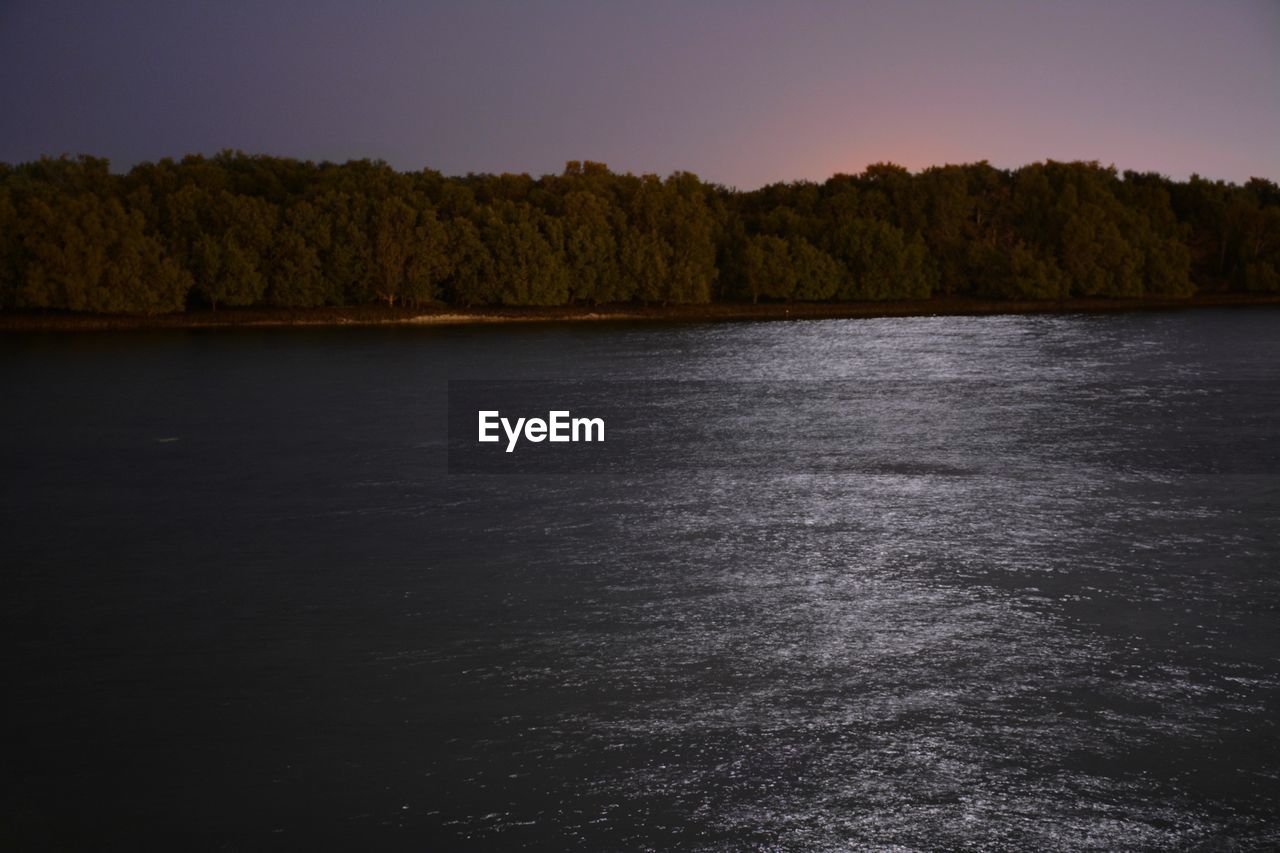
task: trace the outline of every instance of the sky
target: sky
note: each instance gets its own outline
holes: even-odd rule
[[[1241,183],[1254,175],[1280,181],[1280,0],[1108,0],[997,2],[764,2],[579,0],[506,2],[298,2],[70,2],[0,0],[0,161],[16,163],[51,154],[106,156],[119,171],[138,162],[227,149],[316,160],[381,159],[402,170],[553,173],[571,159],[605,162],[615,171],[662,174],[682,170],[743,190],[777,181],[820,180],[882,161],[912,168],[985,160],[1004,168],[1042,160],[1089,160],[1183,179],[1192,173]]]

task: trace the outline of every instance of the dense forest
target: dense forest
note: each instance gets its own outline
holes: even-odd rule
[[[1194,177],[1185,182],[1086,163],[1041,162],[1010,171],[980,163],[910,171],[885,163],[825,181],[775,184],[747,193],[704,182],[689,172],[662,177],[615,174],[597,162],[569,162],[562,174],[535,178],[522,174],[445,176],[431,170],[403,174],[380,162],[317,163],[229,152],[139,165],[125,174],[112,174],[105,159],[61,158],[0,167],[0,309],[155,313],[237,306],[306,307],[373,302],[410,306],[558,305],[612,303],[672,304],[717,301],[859,301],[948,297],[1050,301],[1080,297],[1186,297],[1198,292],[1280,291],[1280,187],[1255,178],[1242,186]]]

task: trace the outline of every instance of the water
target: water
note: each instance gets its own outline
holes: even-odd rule
[[[19,336],[0,339],[4,669],[6,725],[3,843],[97,849],[163,842],[187,848],[618,849],[1275,849],[1280,834],[1280,314],[1261,309],[1136,315],[894,319],[726,325],[552,325],[490,328],[285,330]],[[701,465],[686,442],[687,462],[609,476],[447,475],[443,435],[448,379],[705,379],[703,409],[749,420],[751,465]],[[787,407],[741,405],[756,380],[844,389],[840,404],[818,394]],[[839,464],[808,465],[808,441]]]

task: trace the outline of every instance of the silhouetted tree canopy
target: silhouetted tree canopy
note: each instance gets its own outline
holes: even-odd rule
[[[1280,291],[1280,187],[1257,177],[1242,186],[1194,177],[1184,182],[1087,163],[1044,162],[1006,171],[981,163],[931,168],[917,174],[887,163],[818,183],[774,184],[749,193],[727,189],[682,172],[664,178],[611,173],[602,163],[570,161],[561,175],[471,175],[449,178],[432,171],[401,173],[380,162],[317,163],[229,152],[142,164],[120,176],[97,158],[51,159],[0,168],[0,308],[163,313],[226,306],[308,307],[381,301],[391,305],[553,305],[634,302],[663,305],[728,300],[882,300],[947,296],[1049,301],[1078,297],[1185,297],[1197,292]]]

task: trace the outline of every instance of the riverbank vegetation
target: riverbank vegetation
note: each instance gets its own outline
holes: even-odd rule
[[[392,308],[509,306],[694,305],[720,302],[860,302],[976,299],[1028,301],[1170,299],[1219,294],[1280,293],[1280,187],[1262,178],[1239,185],[1193,178],[1184,182],[1084,163],[1045,162],[1005,171],[983,163],[932,168],[916,174],[886,163],[819,183],[774,184],[752,192],[728,189],[680,172],[664,178],[611,173],[603,164],[571,161],[560,175],[442,175],[432,170],[402,174],[379,162],[317,163],[228,152],[139,165],[125,174],[113,174],[101,158],[50,159],[0,168],[0,309],[155,314],[240,307],[296,309],[380,303]]]

